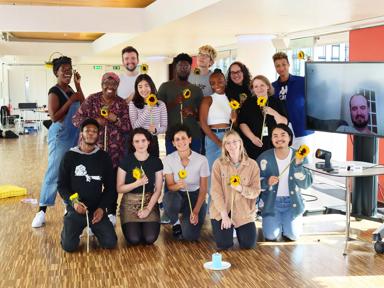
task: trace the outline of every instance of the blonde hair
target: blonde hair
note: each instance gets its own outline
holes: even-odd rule
[[[212,46],[208,45],[204,45],[199,48],[199,53],[206,54],[208,54],[213,62],[214,60],[215,62],[216,56],[217,58],[217,53],[215,49]]]
[[[274,89],[270,82],[268,78],[263,75],[256,75],[251,81],[250,87],[252,92],[253,88],[253,83],[256,79],[264,82],[268,87],[268,96],[273,96],[274,94]]]
[[[220,160],[226,162],[230,162],[231,160],[230,156],[228,152],[225,147],[225,145],[226,141],[229,136],[233,136],[238,140],[240,141],[240,150],[239,161],[241,162],[248,159],[248,156],[245,150],[242,138],[240,136],[235,130],[230,130],[225,133],[222,141],[222,145],[221,150],[222,150],[220,158]]]

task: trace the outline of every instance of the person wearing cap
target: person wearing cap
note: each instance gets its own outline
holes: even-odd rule
[[[58,190],[61,196],[67,204],[61,236],[61,245],[64,250],[68,252],[73,252],[78,248],[82,231],[86,227],[88,218],[89,225],[99,242],[101,248],[111,249],[115,247],[117,242],[117,237],[112,224],[109,220],[106,213],[106,208],[110,207],[114,202],[114,195],[116,192],[116,188],[111,159],[108,154],[97,146],[98,134],[100,126],[98,122],[94,119],[89,118],[83,121],[80,126],[81,136],[80,144],[66,152],[60,165],[58,181]]]
[[[78,129],[72,123],[72,117],[75,113],[80,105],[84,100],[84,96],[80,84],[80,77],[79,73],[73,71],[71,58],[64,56],[52,60],[54,74],[57,78],[57,84],[51,88],[48,93],[48,109],[50,117],[53,123],[48,132],[48,164],[40,192],[39,209],[32,222],[32,227],[37,228],[41,227],[45,224],[46,208],[54,205],[57,193],[57,183],[59,164],[62,158],[67,151],[77,143],[78,139]],[[69,84],[72,78],[74,74],[74,82],[77,93],[72,89]]]
[[[99,147],[107,152],[111,158],[115,176],[120,161],[123,157],[125,150],[125,136],[131,128],[127,104],[122,98],[117,95],[117,89],[120,80],[118,75],[112,72],[103,74],[101,83],[102,91],[93,94],[87,97],[76,113],[72,120],[75,127],[80,127],[81,123],[87,118],[91,118],[96,120],[100,126],[99,132],[98,145]],[[116,219],[115,215],[116,209],[117,193],[115,193],[116,203],[107,209],[110,219],[115,224]]]
[[[190,83],[188,80],[191,70],[192,59],[188,54],[182,53],[176,56],[173,61],[173,65],[175,73],[174,79],[164,83],[160,87],[158,93],[158,99],[163,101],[167,105],[168,121],[168,126],[169,128],[178,124],[183,124],[191,130],[192,138],[191,149],[198,153],[201,153],[201,139],[202,135],[198,121],[198,109],[203,96],[201,89],[197,86]],[[169,134],[167,130],[166,137],[166,154],[168,155],[176,150],[172,143],[172,139],[169,138]],[[184,97],[183,95],[187,88],[190,92],[189,97]]]
[[[217,52],[212,46],[208,45],[204,45],[199,48],[197,58],[197,66],[194,70],[189,76],[188,81],[193,84],[199,87],[202,91],[204,96],[209,96],[213,94],[213,91],[211,87],[209,79],[212,72],[209,68],[213,65],[217,56]]]

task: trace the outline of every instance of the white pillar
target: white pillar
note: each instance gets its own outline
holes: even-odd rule
[[[236,60],[237,60],[245,64],[249,69],[252,76],[253,77],[261,74],[265,76],[272,82],[276,79],[276,74],[272,59],[272,57],[276,50],[273,45],[272,40],[275,36],[274,35],[260,34],[251,34],[247,35],[236,35],[237,43],[237,55]]]

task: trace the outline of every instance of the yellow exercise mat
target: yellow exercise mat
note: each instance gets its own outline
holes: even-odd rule
[[[13,185],[0,185],[0,199],[11,197],[27,195],[27,189]]]

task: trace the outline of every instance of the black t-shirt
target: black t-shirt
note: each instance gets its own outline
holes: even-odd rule
[[[126,173],[125,183],[127,184],[132,183],[136,181],[132,174],[133,169],[142,167],[143,170],[148,179],[148,184],[145,185],[145,192],[154,192],[156,178],[155,176],[156,172],[161,171],[163,167],[162,161],[157,157],[151,155],[144,161],[140,161],[136,159],[135,155],[132,153],[125,156],[121,161],[119,167],[125,171]],[[142,193],[142,186],[141,186],[128,193]]]
[[[66,92],[67,97],[64,96],[62,89],[61,89],[56,85],[52,87],[51,87],[48,93],[49,94],[53,93],[54,94],[58,96],[59,100],[59,109],[61,108],[74,93],[73,89],[70,87],[69,86],[70,90]],[[68,96],[68,99],[67,98]]]
[[[254,135],[260,138],[262,133],[263,117],[262,111],[257,104],[257,97],[254,96],[247,99],[243,105],[238,118],[239,125],[242,123],[247,124],[250,129]],[[244,142],[244,145],[248,155],[253,159],[256,160],[259,155],[263,152],[271,148],[272,148],[271,140],[271,136],[272,130],[277,124],[273,116],[267,115],[265,120],[265,124],[268,128],[268,136],[263,136],[263,146],[261,147],[256,146],[250,141],[248,137],[241,133],[241,136]],[[281,115],[288,118],[286,110],[284,105],[282,101],[274,97],[268,97],[267,105],[277,111]]]

